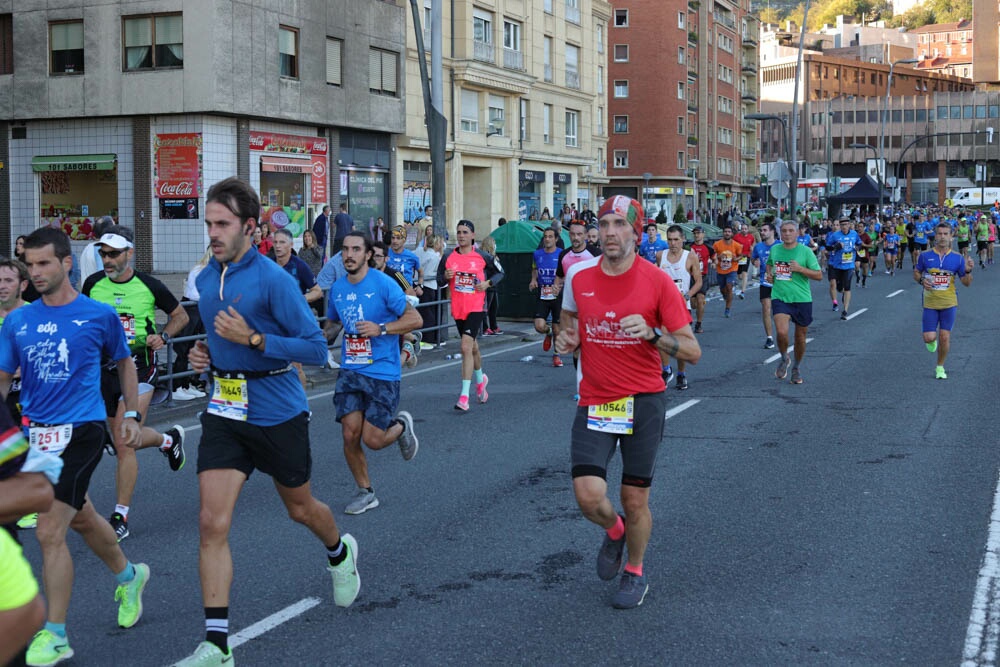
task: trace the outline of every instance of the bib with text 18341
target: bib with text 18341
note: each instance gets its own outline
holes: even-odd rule
[[[634,416],[634,396],[628,396],[621,399],[603,404],[588,406],[587,428],[591,430],[622,435],[629,435],[633,434]]]
[[[246,421],[248,416],[248,399],[247,380],[243,378],[222,378],[215,375],[214,379],[212,396],[209,403],[208,412],[217,416],[238,421]]]
[[[372,364],[373,360],[371,340],[369,337],[363,336],[356,334],[345,334],[347,363],[354,364]]]
[[[473,273],[457,272],[455,275],[455,291],[463,293],[474,293],[477,280],[477,276]]]
[[[31,447],[43,452],[59,456],[67,447],[72,437],[73,424],[62,424],[60,425],[36,426],[29,426],[29,442]]]

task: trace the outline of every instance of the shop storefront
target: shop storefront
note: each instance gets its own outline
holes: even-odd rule
[[[554,217],[558,217],[568,200],[568,192],[572,182],[572,174],[566,173],[553,172],[552,176],[553,188],[553,208],[551,212]]]
[[[668,187],[651,187],[646,190],[647,195],[644,201],[644,212],[647,218],[651,218],[656,219],[662,211],[668,221],[672,221],[675,208],[675,198],[678,188]]]
[[[250,131],[250,153],[251,163],[256,163],[259,170],[259,191],[262,207],[261,221],[269,223],[273,229],[286,229],[298,238],[309,227],[314,216],[328,200],[327,185],[327,167],[328,141],[323,137],[282,134],[272,132]]]
[[[522,220],[536,220],[540,218],[543,209],[541,205],[541,185],[545,182],[546,172],[530,170],[519,170],[518,218]]]
[[[119,197],[118,185],[117,158],[116,154],[86,154],[80,155],[35,156],[31,160],[31,168],[39,177],[40,225],[62,228],[73,240],[91,240],[93,222],[106,214],[117,218]]]
[[[376,220],[379,216],[388,221],[386,207],[389,170],[375,169],[364,170],[356,168],[342,169],[340,177],[341,198],[348,203],[348,210],[355,223],[355,229],[368,233]]]

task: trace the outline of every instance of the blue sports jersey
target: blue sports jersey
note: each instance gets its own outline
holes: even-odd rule
[[[843,269],[853,269],[856,256],[856,248],[862,244],[859,235],[852,230],[845,234],[839,231],[833,232],[827,235],[826,246],[829,253],[828,264],[834,268]],[[834,248],[838,243],[843,247],[839,249]]]
[[[388,267],[403,274],[406,279],[411,285],[415,284],[415,279],[416,271],[420,266],[420,260],[415,253],[406,249],[397,254],[392,248],[389,248],[386,259],[386,263]]]
[[[22,372],[20,401],[23,415],[36,422],[47,424],[76,424],[105,420],[107,415],[100,389],[101,358],[108,358],[117,361],[131,357],[119,316],[112,307],[79,294],[71,303],[61,306],[48,306],[41,299],[15,310],[6,317],[0,335],[0,370],[12,374],[20,367]]]
[[[770,244],[763,241],[756,243],[752,250],[751,261],[759,261],[759,265],[761,270],[760,275],[760,286],[765,287],[771,287],[774,285],[766,280],[766,272],[764,269],[767,263],[770,253],[772,247],[781,242],[776,240]]]
[[[392,381],[400,380],[399,335],[383,335],[370,338],[357,335],[357,322],[365,321],[381,324],[400,319],[407,305],[406,297],[398,282],[380,271],[369,268],[364,278],[358,284],[352,284],[347,277],[341,278],[331,287],[328,314],[328,320],[342,322],[344,326],[344,339],[342,343],[342,367],[373,378]]]
[[[917,244],[927,244],[928,230],[931,228],[930,223],[921,221],[915,224],[914,231],[914,239]]]
[[[301,293],[304,294],[314,286],[316,282],[311,270],[307,264],[296,255],[291,255],[288,261],[283,268],[298,283]]]
[[[639,252],[640,256],[654,264],[656,260],[656,253],[665,250],[669,248],[668,244],[657,236],[651,244],[648,240],[648,234],[643,236],[643,240],[640,245]]]
[[[899,245],[900,241],[900,237],[897,233],[886,234],[883,241],[884,245],[884,250],[887,252],[895,252]]]
[[[812,243],[812,236],[807,234],[797,236],[797,242],[807,247],[811,247]],[[766,263],[766,259],[761,263]]]
[[[533,261],[534,265],[537,270],[537,283],[541,286],[550,286],[554,284],[557,270],[559,257],[561,253],[559,248],[554,248],[552,252],[547,252],[543,249],[538,249],[533,252]]]
[[[251,330],[265,334],[264,350],[251,349],[248,344],[231,342],[217,334],[213,326],[206,326],[207,340],[213,366],[223,371],[274,371],[287,367],[291,361],[320,366],[327,360],[326,340],[296,282],[273,261],[251,249],[237,262],[231,262],[224,267],[213,257],[195,280],[201,298],[198,305],[202,321],[208,325],[214,321],[217,314],[231,307],[243,317]],[[296,372],[284,373],[247,380],[247,422],[259,426],[270,426],[282,423],[309,409],[306,396]]]

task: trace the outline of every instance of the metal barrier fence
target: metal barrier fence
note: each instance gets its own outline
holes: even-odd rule
[[[203,333],[194,335],[175,337],[165,339],[166,360],[166,372],[159,374],[159,380],[166,383],[167,397],[165,402],[169,407],[174,405],[173,393],[176,380],[201,375],[195,371],[190,370],[174,373],[174,366],[176,358],[175,345],[194,342],[207,339],[207,335]],[[428,327],[422,327],[416,331],[423,333],[450,329],[452,325],[441,315],[450,313],[450,297],[418,304],[417,311],[431,307],[437,308],[437,325]],[[324,315],[316,318],[322,330],[328,318]],[[191,301],[182,301],[180,305],[184,307],[197,306],[197,302]],[[334,349],[337,336],[327,346],[328,350]],[[327,303],[328,290],[324,290],[322,303]]]

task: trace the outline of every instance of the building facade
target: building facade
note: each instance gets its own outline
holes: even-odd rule
[[[973,80],[979,87],[993,89],[1000,88],[1000,22],[1000,3],[994,2],[973,2]]]
[[[458,219],[472,219],[484,235],[494,228],[499,219],[538,219],[546,210],[554,216],[564,206],[597,208],[596,191],[607,178],[607,27],[611,6],[602,0],[460,0],[443,3],[442,40],[442,72],[429,75],[443,77],[443,110],[448,121],[446,181],[446,226],[451,234]],[[397,220],[410,221],[420,218],[432,198],[431,168],[418,59],[424,56],[431,65],[431,0],[423,0],[422,31],[425,53],[418,52],[411,12],[407,14],[406,89],[406,134],[399,141],[395,164],[403,179],[400,189],[402,204]]]
[[[612,90],[609,182],[604,194],[625,194],[642,200],[649,218],[661,212],[670,220],[679,206],[688,211],[718,212],[736,206],[744,208],[757,181],[756,123],[744,119],[745,114],[756,112],[758,95],[757,54],[759,25],[750,13],[748,1],[703,3],[698,0],[640,0],[615,4],[609,35],[611,53],[608,65]]]
[[[133,4],[87,0],[56,5],[0,1],[0,119],[4,119],[0,140],[0,242],[11,248],[13,238],[43,225],[61,226],[81,245],[90,239],[94,220],[108,214],[136,230],[138,269],[184,272],[204,254],[207,241],[202,220],[206,190],[220,179],[236,174],[250,181],[262,196],[262,219],[300,235],[323,204],[346,202],[360,227],[375,215],[389,216],[395,205],[393,148],[404,129],[405,78],[399,76],[405,26],[405,3],[376,0],[306,0],[299,2],[232,0],[154,0]]]

